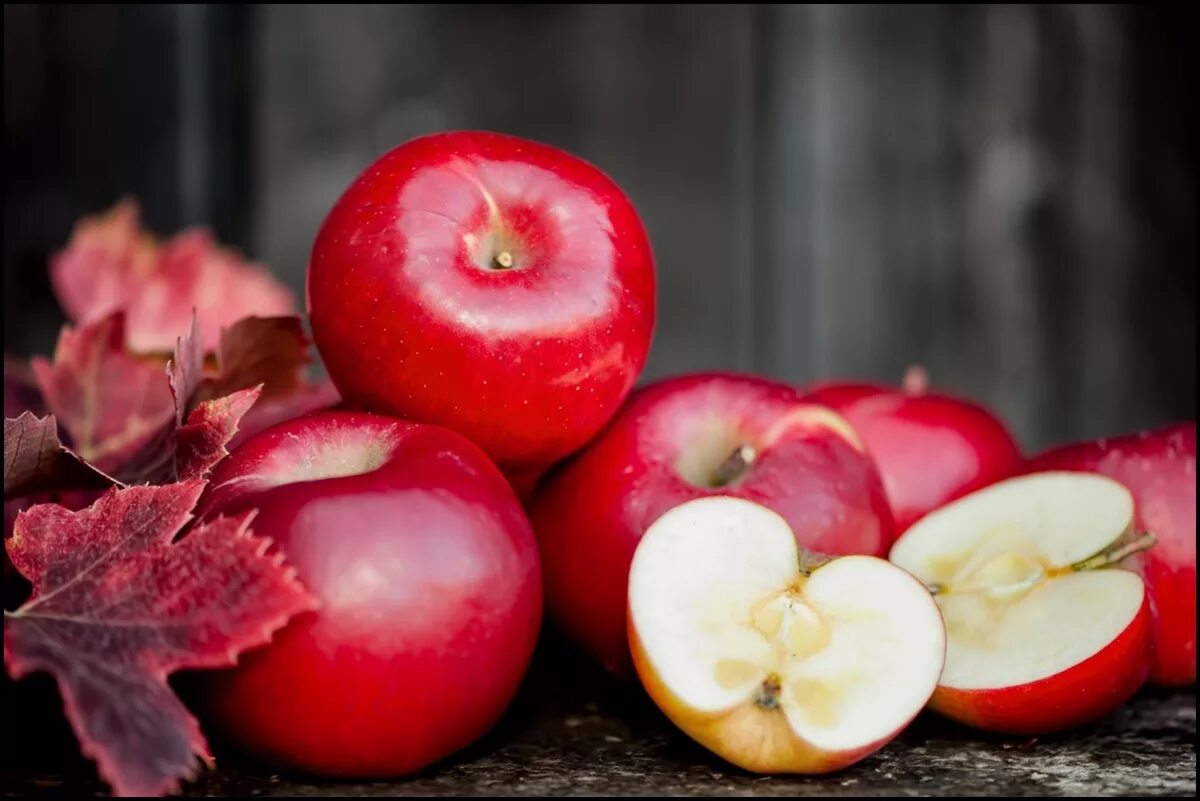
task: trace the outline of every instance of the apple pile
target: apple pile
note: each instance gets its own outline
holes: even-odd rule
[[[314,341],[343,400],[342,410],[293,419],[252,437],[215,471],[203,516],[258,509],[256,530],[271,537],[322,606],[211,683],[209,721],[232,740],[271,763],[316,774],[345,777],[404,775],[421,769],[474,742],[496,722],[516,692],[533,652],[542,616],[541,560],[532,527],[509,481],[529,486],[543,470],[587,444],[620,408],[646,361],[654,324],[655,273],[648,237],[628,197],[600,170],[555,148],[492,133],[447,133],[416,139],[385,154],[352,183],[329,213],[314,242],[306,288]]]
[[[212,720],[243,746],[276,764],[339,776],[392,775],[416,771],[467,745],[496,721],[515,691],[536,639],[544,585],[547,613],[558,626],[618,678],[637,676],[663,712],[687,734],[733,763],[753,771],[811,773],[843,768],[885,744],[925,707],[995,732],[1042,733],[1093,721],[1130,697],[1148,676],[1167,683],[1194,682],[1194,438],[1174,437],[1169,455],[1152,461],[1152,444],[1103,446],[1096,457],[1051,454],[1027,463],[1004,423],[980,404],[928,388],[922,371],[911,371],[900,388],[830,381],[801,389],[757,376],[706,372],[656,381],[630,393],[646,361],[654,326],[655,273],[648,237],[628,197],[598,169],[558,149],[491,133],[445,133],[413,140],[382,156],[349,186],[319,229],[308,270],[308,301],[314,340],[347,410],[297,419],[253,437],[216,469],[206,513],[259,509],[258,528],[273,538],[323,605],[214,683]]]
[[[203,719],[230,741],[279,768],[346,778],[398,777],[421,770],[470,745],[494,725],[514,697],[535,649],[543,613],[616,678],[637,678],[664,714],[689,736],[736,766],[756,772],[819,773],[844,768],[883,747],[926,707],[966,724],[1001,733],[1036,735],[1094,722],[1130,698],[1144,682],[1185,686],[1195,682],[1195,424],[1059,448],[1026,460],[1004,422],[979,403],[929,388],[923,370],[910,371],[900,388],[842,380],[798,388],[765,377],[710,371],[635,386],[646,362],[655,323],[656,278],[649,238],[630,199],[600,169],[553,147],[494,133],[450,132],[414,139],[381,156],[344,191],[315,237],[306,280],[312,337],[337,392],[300,378],[306,344],[295,317],[238,324],[240,273],[224,261],[209,259],[205,281],[187,255],[202,244],[183,237],[160,253],[131,234],[127,207],[81,239],[53,268],[66,308],[86,327],[65,337],[54,366],[37,366],[50,416],[10,415],[7,361],[6,502],[9,498],[9,436],[42,443],[22,461],[21,489],[33,492],[66,475],[113,487],[103,503],[117,504],[126,484],[169,482],[161,491],[193,502],[200,531],[250,523],[264,544],[255,556],[282,570],[294,617],[265,644],[203,680]],[[169,386],[159,387],[152,408],[112,409],[131,379],[149,382],[146,358],[125,352],[129,343],[177,343]],[[172,313],[137,295],[147,269],[165,285],[222,286],[223,304],[172,290]],[[196,468],[192,414],[239,397]],[[77,409],[77,376],[87,375],[117,436],[90,441],[96,423]],[[45,505],[16,517],[23,537],[39,520],[87,522],[101,506],[71,514]],[[177,331],[178,308],[189,304],[209,339]],[[168,788],[180,766],[151,785],[112,781],[115,788]],[[275,313],[285,301],[259,285],[256,302]],[[100,277],[88,273],[97,252],[114,255]],[[197,728],[189,752],[204,753]]]

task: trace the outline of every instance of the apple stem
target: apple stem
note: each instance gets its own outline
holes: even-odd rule
[[[502,251],[494,257],[494,267],[497,269],[506,269],[511,268],[514,262],[512,254],[508,251]]]
[[[929,381],[928,371],[920,364],[909,366],[905,372],[902,381],[902,388],[905,395],[912,396],[917,396],[924,395],[928,389]]]
[[[715,469],[710,478],[710,487],[717,488],[727,486],[742,477],[757,456],[755,448],[750,445],[744,444],[739,446]]]
[[[776,709],[779,705],[779,698],[781,691],[781,681],[779,676],[774,673],[770,673],[764,680],[760,686],[755,699],[755,703],[760,707],[766,709]]]
[[[1076,572],[1101,568],[1117,564],[1129,556],[1149,549],[1157,543],[1157,536],[1148,531],[1131,541],[1115,544],[1086,559],[1071,565],[1069,570]]]
[[[831,561],[834,557],[830,555],[819,553],[801,547],[799,555],[799,570],[800,574],[806,577],[811,575],[814,571]]]

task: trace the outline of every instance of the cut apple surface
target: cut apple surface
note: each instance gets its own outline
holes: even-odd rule
[[[738,766],[757,772],[820,773],[845,767],[884,745],[922,709],[936,686],[945,655],[945,636],[940,614],[929,593],[912,576],[881,559],[868,556],[845,556],[822,563],[797,547],[796,536],[781,516],[762,505],[733,497],[717,496],[689,501],[665,513],[647,530],[634,555],[629,584],[629,634],[635,667],[652,698],[675,724],[705,747]]]
[[[1152,543],[1153,537],[1133,538],[1133,499],[1121,484],[1096,474],[1048,472],[1007,480],[974,493],[921,519],[892,548],[891,560],[928,584],[942,610],[948,638],[946,667],[930,705],[949,716],[972,725],[1003,732],[1037,734],[1068,728],[1101,717],[1123,702],[1144,682],[1148,666],[1148,610],[1144,585],[1138,574],[1115,567],[1122,557]]]

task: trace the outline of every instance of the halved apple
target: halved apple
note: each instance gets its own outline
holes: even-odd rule
[[[1142,578],[1116,566],[1123,558],[1154,543],[1152,536],[1132,537],[1134,502],[1120,483],[1092,473],[1045,472],[1006,480],[960,499],[918,521],[893,546],[890,559],[928,584],[942,610],[949,640],[946,666],[930,706],[953,719],[985,729],[1015,734],[1041,734],[1068,728],[1100,718],[1127,700],[1145,680],[1148,671],[1149,609]]]
[[[634,665],[649,694],[667,716],[689,736],[728,761],[749,771],[779,773],[824,773],[847,766],[885,745],[923,708],[935,688],[945,658],[945,631],[937,606],[925,588],[908,573],[874,556],[848,556],[825,561],[799,549],[793,532],[781,516],[759,504],[725,495],[692,500],[668,511],[649,527],[634,554],[629,583],[629,636]]]

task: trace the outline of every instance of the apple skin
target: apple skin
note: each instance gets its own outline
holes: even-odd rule
[[[928,392],[923,381],[907,379],[902,389],[866,383],[823,383],[807,388],[806,399],[824,404],[843,415],[860,435],[879,468],[891,507],[897,531],[900,535],[921,517],[950,502],[1019,472],[1022,457],[1014,437],[994,414],[978,404],[948,394]]]
[[[610,672],[625,679],[634,676],[626,627],[628,576],[634,552],[645,530],[666,511],[686,501],[709,495],[730,495],[761,503],[786,518],[804,548],[827,554],[867,554],[885,557],[895,534],[879,474],[865,453],[827,427],[816,432],[799,425],[765,447],[760,438],[774,425],[799,409],[808,409],[848,426],[825,408],[802,403],[795,389],[766,379],[728,373],[702,373],[667,379],[639,389],[595,442],[545,477],[529,509],[542,553],[548,611],[557,624]],[[712,438],[722,439],[720,429],[736,433],[728,447],[743,441],[760,449],[757,458],[739,482],[722,487],[701,487],[680,476],[674,463],[688,449],[711,447]],[[717,449],[715,463],[729,451]]]
[[[1167,686],[1186,686],[1196,683],[1196,431],[1195,421],[1171,425],[1158,430],[1057,447],[1033,458],[1026,464],[1026,471],[1068,470],[1100,473],[1124,484],[1134,497],[1137,531],[1152,531],[1159,541],[1153,548],[1139,555],[1138,563],[1149,592],[1152,613],[1153,653],[1150,682]]]
[[[531,528],[508,484],[482,451],[458,434],[440,428],[354,412],[327,412],[282,423],[254,436],[216,468],[211,493],[202,503],[204,517],[257,507],[253,530],[272,539],[322,607],[293,620],[268,646],[244,654],[236,668],[212,673],[205,688],[211,721],[229,739],[266,762],[309,773],[351,778],[409,775],[471,744],[495,724],[517,690],[533,652],[541,618],[539,559]],[[253,478],[282,453],[295,455],[297,440],[309,442],[332,430],[351,429],[380,440],[388,430],[395,444],[383,465],[370,472],[255,489]]]
[[[468,436],[507,472],[547,466],[585,445],[617,411],[645,364],[655,321],[655,273],[649,238],[632,204],[616,184],[595,167],[558,149],[515,137],[483,132],[451,132],[416,138],[384,154],[354,181],[329,213],[315,241],[307,277],[307,295],[314,340],[338,389],[353,407],[444,426]],[[513,259],[510,269],[496,261],[503,252]]]
[[[1144,683],[1149,672],[1148,651],[1151,639],[1149,596],[1144,595],[1141,607],[1124,631],[1091,657],[1058,674],[1024,684],[998,688],[967,690],[938,685],[929,703],[930,708],[962,723],[993,732],[1033,736],[1066,730],[1101,719],[1129,700]]]

